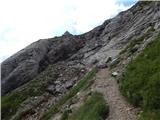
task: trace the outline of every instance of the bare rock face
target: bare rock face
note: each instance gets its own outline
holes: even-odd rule
[[[48,39],[40,40],[30,45],[24,49],[20,51],[3,62],[2,63],[2,95],[26,83],[34,78],[37,74],[45,69],[49,64],[53,64],[59,61],[62,61],[67,59],[68,58],[77,51],[83,46],[84,40],[80,38],[65,35],[59,38],[52,39]]]
[[[160,2],[148,2],[147,4],[142,2],[138,2],[138,3],[128,10],[120,13],[115,18],[107,20],[101,25],[86,33],[81,35],[73,35],[68,32],[66,32],[60,37],[51,38],[47,39],[40,40],[28,46],[22,50],[12,56],[6,60],[1,64],[2,72],[2,96],[9,92],[21,86],[30,81],[41,72],[44,71],[47,66],[51,64],[56,64],[61,61],[66,62],[64,63],[72,62],[85,67],[95,64],[105,63],[108,58],[110,57],[114,59],[125,46],[130,42],[143,35],[146,29],[150,27],[154,27],[155,31],[160,31]],[[72,84],[68,82],[66,86],[70,86]]]
[[[22,85],[30,80],[38,74],[39,66],[40,61],[43,59],[47,52],[48,51],[49,43],[48,41],[41,40],[32,44],[26,48],[20,51],[3,62],[1,66],[2,68],[2,95],[8,92],[13,89],[17,88],[17,87]]]

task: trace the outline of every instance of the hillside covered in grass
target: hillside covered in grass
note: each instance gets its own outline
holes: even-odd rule
[[[106,102],[103,97],[103,94],[96,92],[95,92],[90,95],[92,96],[88,96],[88,97],[83,105],[76,111],[70,116],[68,117],[67,113],[64,113],[62,116],[61,120],[103,120],[105,118],[109,111],[109,108],[107,104],[106,103]]]
[[[160,33],[155,40],[148,44],[148,45],[142,53],[135,59],[131,61],[127,67],[127,69],[123,77],[122,77],[120,89],[123,94],[128,100],[129,101],[136,106],[137,106],[141,107],[143,111],[142,112],[140,115],[140,120],[159,120],[160,118]]]

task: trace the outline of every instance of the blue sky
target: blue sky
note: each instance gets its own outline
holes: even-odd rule
[[[126,6],[129,6],[134,4],[139,0],[117,0],[118,5],[119,4],[122,4]]]
[[[0,17],[1,15],[0,22],[0,62],[33,42],[39,40],[37,39],[50,38],[56,36],[60,36],[67,30],[73,34],[80,34],[86,32],[103,23],[107,19],[114,17],[119,12],[127,9],[137,2],[137,0],[0,0]]]

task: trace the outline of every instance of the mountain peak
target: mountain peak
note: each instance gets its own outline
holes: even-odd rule
[[[67,31],[62,35],[64,36],[73,35],[68,31]]]

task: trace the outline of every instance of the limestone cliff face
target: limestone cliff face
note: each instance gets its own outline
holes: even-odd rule
[[[85,67],[92,66],[94,63],[99,64],[104,64],[110,55],[113,58],[117,56],[122,49],[131,41],[143,35],[148,29],[153,28],[157,31],[160,31],[160,2],[139,2],[128,10],[120,13],[115,17],[111,19],[107,20],[101,25],[86,33],[81,35],[73,35],[67,32],[63,35],[59,37],[51,38],[47,39],[43,39],[33,43],[15,54],[3,62],[1,66],[2,68],[2,96],[9,92],[25,84],[30,81],[41,72],[45,70],[49,64],[56,64],[60,62],[69,63],[79,64]],[[149,37],[153,37],[152,33]]]

